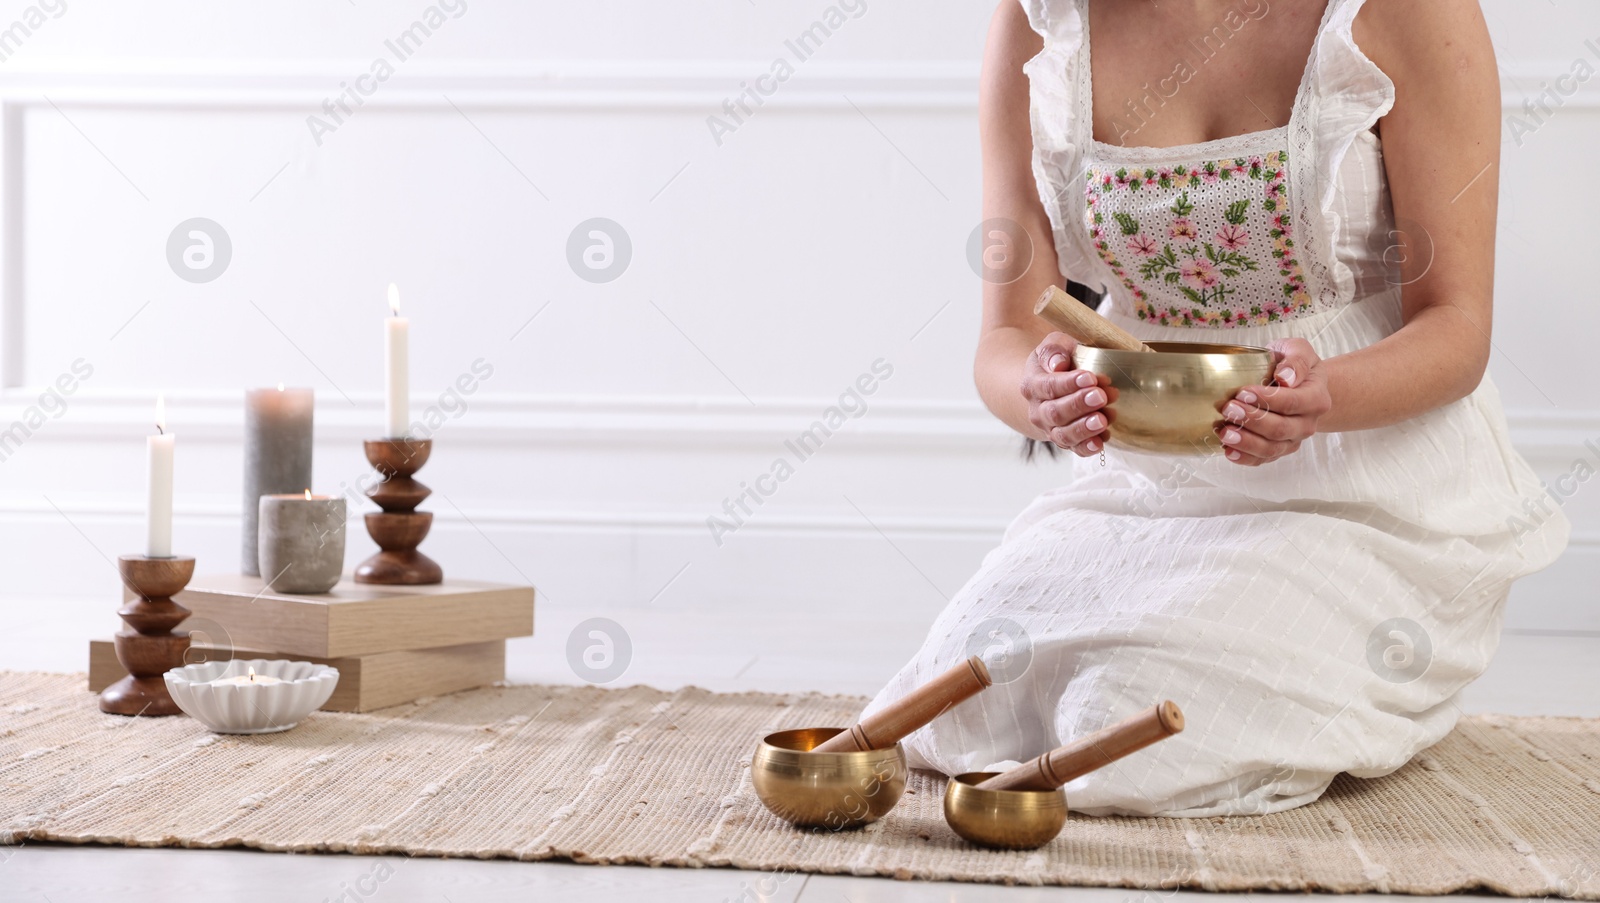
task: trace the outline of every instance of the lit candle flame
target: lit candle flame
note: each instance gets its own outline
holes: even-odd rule
[[[285,387],[284,383],[280,381],[277,386],[277,390],[281,392],[285,391]]]
[[[399,299],[398,288],[394,283],[390,283],[387,291],[388,302],[392,315],[398,315],[399,309]]]
[[[304,496],[306,500],[312,500],[312,493],[308,488],[304,490]]]
[[[248,668],[248,677],[249,681],[254,682],[255,678],[255,674],[253,666]]]
[[[158,432],[164,434],[165,417],[164,394],[158,394],[158,399],[156,409],[156,424],[158,428]]]

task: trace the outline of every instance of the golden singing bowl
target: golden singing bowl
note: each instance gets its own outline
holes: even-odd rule
[[[1237,345],[1178,342],[1148,342],[1157,353],[1101,349],[1080,345],[1074,353],[1075,366],[1109,378],[1111,385],[1105,410],[1109,423],[1107,437],[1109,446],[1160,453],[1198,456],[1218,454],[1224,449],[1213,429],[1223,423],[1221,409],[1240,387],[1265,384],[1271,372],[1271,353],[1267,349]]]
[[[844,730],[840,728],[813,728],[778,732],[766,736],[759,745],[751,766],[752,781],[759,798],[773,814],[800,827],[815,827],[836,830],[857,828],[877,820],[893,808],[905,789],[907,766],[904,752],[898,743],[891,749],[836,753],[814,753],[809,750]]]
[[[992,772],[975,772],[955,776],[948,782],[943,807],[947,822],[958,835],[975,844],[996,849],[1021,850],[1039,848],[1056,837],[1066,822],[1068,811],[1065,793],[1062,789],[1044,791],[984,790],[974,786],[998,773]]]

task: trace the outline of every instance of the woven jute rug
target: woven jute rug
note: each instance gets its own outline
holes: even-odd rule
[[[1368,781],[1340,778],[1318,803],[1278,815],[1227,819],[1070,819],[1061,836],[1038,852],[1004,853],[971,848],[952,833],[941,818],[942,778],[916,773],[896,810],[876,824],[854,832],[801,832],[770,816],[753,793],[748,767],[757,737],[787,727],[847,724],[865,702],[860,698],[532,686],[481,689],[366,714],[316,713],[290,732],[253,737],[212,735],[190,718],[133,719],[101,714],[81,675],[0,673],[0,842],[43,840],[147,846],[250,847],[278,851],[327,851],[756,869],[772,884],[809,872],[1027,884],[1438,894],[1477,889],[1512,895],[1600,899],[1600,722],[1576,719],[1487,717],[1467,718],[1450,737],[1389,778]]]

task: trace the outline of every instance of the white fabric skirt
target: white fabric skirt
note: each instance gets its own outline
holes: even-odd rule
[[[1392,772],[1454,727],[1458,691],[1484,671],[1495,650],[1510,582],[1550,563],[1565,547],[1569,526],[1509,441],[1496,390],[1488,378],[1468,397],[1391,428],[1316,436],[1293,456],[1251,469],[1217,458],[1179,458],[1109,450],[1105,468],[1095,459],[1073,459],[1074,480],[1031,503],[935,622],[925,643],[867,709],[873,712],[969,655],[986,649],[1000,682],[906,739],[912,765],[950,773],[1002,769],[1171,698],[1188,718],[1185,732],[1067,785],[1072,808],[1083,813],[1198,816],[1272,812],[1314,801],[1340,771],[1371,778]],[[1336,311],[1265,326],[1227,330],[1225,341],[1263,346],[1280,336],[1305,335],[1325,358],[1366,346],[1399,328],[1397,289]],[[1123,316],[1118,324],[1145,339],[1207,341],[1204,329],[1153,326]]]

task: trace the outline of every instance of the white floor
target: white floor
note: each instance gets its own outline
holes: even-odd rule
[[[781,882],[767,875],[723,869],[698,870],[587,866],[564,863],[388,858],[387,881],[372,878],[372,857],[273,854],[230,850],[117,849],[50,846],[3,849],[12,859],[0,867],[0,898],[9,903],[74,903],[171,903],[176,900],[212,899],[232,903],[353,903],[369,899],[389,903],[480,903],[580,900],[584,903],[719,903],[960,903],[990,901],[1006,903],[1159,903],[1177,895],[1211,903],[1250,899],[1240,894],[1173,894],[1102,888],[1021,888],[796,874]],[[1419,903],[1420,897],[1360,897],[1361,903],[1392,900]],[[1440,900],[1459,901],[1494,898],[1457,894]]]
[[[1017,888],[825,876],[777,876],[723,869],[693,870],[488,861],[275,854],[236,850],[190,850],[27,845],[0,848],[0,899],[8,903],[70,903],[113,900],[123,903],[216,897],[235,903],[358,901],[457,903],[506,900],[663,901],[829,901],[851,903],[1095,901],[1099,903],[1158,903],[1172,895],[1097,888]],[[751,689],[872,693],[921,637],[909,636],[906,649],[883,650],[882,637],[907,631],[841,631],[800,618],[771,620],[764,630],[736,637],[717,636],[717,619],[706,613],[637,610],[628,613],[637,651],[624,681],[671,687],[691,683],[720,690]],[[1463,695],[1464,711],[1600,716],[1600,633],[1507,633],[1492,669]],[[86,639],[81,626],[107,607],[104,600],[61,599],[26,607],[12,629],[0,634],[0,669],[82,670]],[[517,680],[573,681],[562,648],[574,618],[552,610],[541,611],[538,637],[513,642],[512,673]],[[390,867],[381,883],[371,877],[380,862]],[[1219,895],[1181,894],[1210,901]]]

